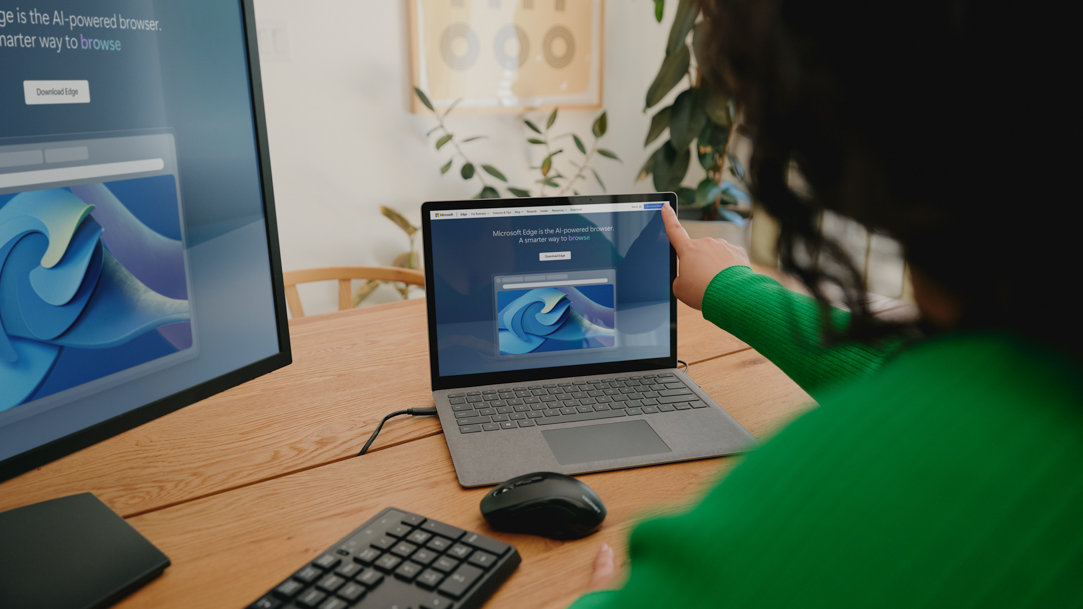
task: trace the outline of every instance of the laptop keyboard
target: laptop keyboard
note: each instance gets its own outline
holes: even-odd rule
[[[472,433],[507,430],[553,424],[615,418],[702,408],[708,407],[678,376],[668,373],[594,379],[577,382],[559,382],[451,393],[448,397],[461,433]]]

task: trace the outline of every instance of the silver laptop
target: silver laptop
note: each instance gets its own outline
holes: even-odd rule
[[[495,484],[524,473],[547,471],[575,474],[726,455],[745,450],[755,443],[752,436],[676,367],[676,303],[671,290],[677,262],[662,225],[661,206],[677,204],[673,193],[426,202],[422,207],[431,380],[434,399],[460,484],[467,487]]]

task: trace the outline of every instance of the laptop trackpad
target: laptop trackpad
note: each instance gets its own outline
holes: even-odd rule
[[[565,465],[670,452],[671,450],[646,421],[637,420],[623,422],[544,430],[542,434],[560,464]]]

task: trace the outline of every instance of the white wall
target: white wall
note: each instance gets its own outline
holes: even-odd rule
[[[421,201],[471,197],[480,189],[476,182],[467,184],[457,175],[438,173],[447,155],[437,152],[425,134],[436,124],[432,115],[409,113],[411,89],[406,2],[383,0],[255,0],[261,46],[261,65],[283,265],[286,270],[318,266],[387,264],[407,247],[405,236],[378,212],[381,204],[395,208],[416,222]],[[667,15],[661,24],[654,21],[652,0],[607,0],[604,18],[603,106],[608,112],[609,131],[601,143],[621,156],[622,164],[602,158],[593,163],[611,193],[651,191],[650,181],[635,182],[636,174],[648,155],[643,145],[651,114],[643,112],[645,92],[659,66],[677,2],[666,2]],[[449,121],[457,133],[489,136],[484,146],[477,146],[477,162],[490,162],[505,172],[513,183],[529,184],[527,132],[520,114],[453,114]],[[301,291],[307,314],[335,310],[334,286],[329,285]],[[585,135],[600,109],[562,111],[558,126]],[[592,178],[581,191],[585,193],[602,192]]]

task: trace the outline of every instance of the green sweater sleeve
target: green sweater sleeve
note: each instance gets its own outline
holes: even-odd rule
[[[619,589],[590,593],[576,601],[571,609],[654,609],[658,607],[710,607],[774,609],[913,608],[936,609],[1046,607],[1083,608],[1083,526],[1083,479],[1078,472],[1083,456],[1083,381],[1079,365],[999,335],[946,338],[906,348],[877,372],[826,392],[822,403],[750,453],[688,511],[645,520],[634,528],[627,546],[627,579]]]
[[[863,376],[879,368],[887,357],[898,347],[898,343],[889,341],[875,346],[853,344],[823,345],[823,322],[819,305],[815,299],[789,290],[772,278],[756,273],[746,266],[734,266],[723,270],[710,283],[704,295],[702,307],[704,318],[742,340],[770,360],[817,400],[825,388]],[[829,314],[830,323],[837,329],[844,329],[850,322],[850,313],[833,307]]]

